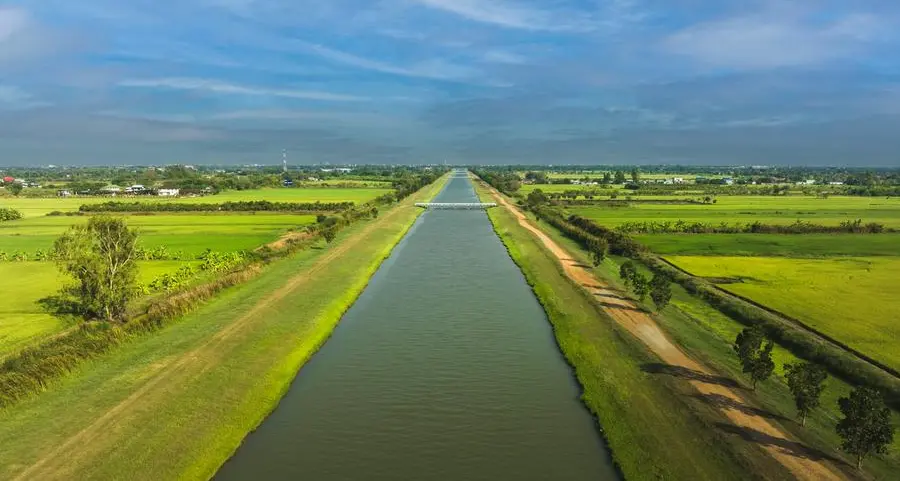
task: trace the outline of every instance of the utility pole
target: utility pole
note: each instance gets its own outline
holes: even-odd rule
[[[286,149],[283,149],[283,173],[287,174],[287,154]]]

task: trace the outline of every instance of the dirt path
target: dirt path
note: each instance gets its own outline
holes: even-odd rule
[[[369,233],[412,206],[402,205],[390,210],[376,222],[372,222],[336,246],[301,273],[289,279],[279,288],[257,302],[251,309],[190,351],[170,358],[154,366],[154,372],[145,378],[145,383],[130,395],[97,417],[93,422],[76,433],[54,449],[48,451],[34,463],[15,477],[14,481],[70,479],[78,467],[84,464],[98,461],[105,451],[116,443],[115,433],[118,424],[126,422],[121,418],[140,414],[144,407],[158,405],[178,386],[183,385],[200,376],[215,364],[212,360],[224,355],[222,344],[244,332],[249,330],[264,319],[263,313],[288,295],[305,284],[329,263],[367,239]]]
[[[605,311],[615,320],[650,348],[662,361],[679,370],[683,370],[691,375],[688,382],[706,399],[715,405],[733,424],[733,432],[739,432],[746,438],[761,445],[771,455],[789,470],[797,479],[814,480],[835,480],[844,479],[843,475],[821,461],[800,443],[765,419],[763,412],[749,403],[731,388],[722,385],[721,380],[708,369],[689,357],[668,338],[652,318],[599,280],[545,233],[531,223],[527,217],[494,189],[485,185],[498,203],[514,214],[520,225],[531,232],[558,258],[567,275],[603,302]]]

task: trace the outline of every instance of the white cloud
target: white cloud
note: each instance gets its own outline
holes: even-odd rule
[[[309,52],[331,61],[363,69],[403,76],[447,80],[460,81],[472,78],[477,73],[473,68],[455,64],[436,58],[424,61],[408,66],[399,66],[377,60],[361,57],[319,45],[296,42]]]
[[[671,52],[689,57],[708,65],[740,69],[762,69],[783,67],[815,65],[852,54],[862,47],[862,43],[876,38],[882,24],[876,17],[869,15],[852,15],[833,23],[816,25],[788,15],[770,14],[760,14],[732,18],[691,26],[672,35],[664,40],[664,48]]]
[[[521,55],[506,51],[493,49],[485,52],[482,58],[488,62],[505,64],[518,65],[527,63],[527,58]]]
[[[185,78],[163,78],[159,79],[130,79],[119,82],[118,86],[136,88],[154,88],[178,90],[196,90],[224,94],[283,97],[312,100],[348,102],[369,100],[368,98],[327,92],[258,87],[251,87],[217,81],[209,79]]]
[[[515,3],[503,0],[412,0],[421,5],[454,14],[476,22],[497,25],[503,27],[516,29],[554,31],[585,31],[594,29],[590,17],[582,12],[544,10],[523,5],[521,1]]]

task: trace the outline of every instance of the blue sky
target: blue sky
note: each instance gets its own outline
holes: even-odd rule
[[[295,163],[317,162],[642,163],[900,165],[900,4],[893,0],[821,1],[687,0],[81,0],[0,0],[0,164],[275,163],[286,148]]]

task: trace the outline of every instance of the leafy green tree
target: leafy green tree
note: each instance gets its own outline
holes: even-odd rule
[[[605,238],[594,238],[590,243],[590,251],[593,263],[595,267],[600,266],[608,255],[609,245]]]
[[[615,171],[614,183],[619,184],[625,183],[626,181],[625,173],[621,171]]]
[[[650,282],[643,274],[637,273],[633,276],[632,281],[633,289],[638,296],[640,301],[643,302],[651,290]]]
[[[99,318],[108,321],[124,320],[128,303],[139,291],[137,280],[137,231],[128,228],[124,219],[105,216],[90,217],[87,224],[73,226],[54,243],[54,255],[61,271],[75,279],[79,283],[75,290],[82,313],[86,318]]]
[[[743,330],[737,337],[733,347],[742,363],[742,372],[749,374],[753,383],[751,388],[756,389],[758,382],[768,379],[774,371],[775,366],[771,356],[775,343],[766,339],[765,334],[760,326],[754,326]]]
[[[602,182],[604,184],[610,184],[612,181],[612,175],[608,172],[604,172]]]
[[[631,170],[631,178],[634,183],[638,183],[640,179],[640,174],[639,169],[636,167]]]
[[[670,279],[666,276],[657,273],[650,282],[650,296],[659,311],[665,308],[671,300],[672,294]]]
[[[621,279],[625,281],[626,285],[630,286],[633,282],[633,280],[637,274],[637,270],[633,261],[629,260],[621,264],[619,274]]]
[[[14,183],[10,183],[5,185],[6,190],[10,193],[16,196],[17,196],[21,193],[23,189],[23,185],[19,183],[15,182]]]
[[[327,243],[331,243],[336,238],[337,232],[335,227],[330,227],[323,230],[322,234]]]
[[[538,207],[542,205],[548,203],[549,199],[545,193],[540,189],[535,189],[527,195],[526,200],[527,204],[532,207]]]
[[[824,382],[827,378],[827,372],[819,365],[807,362],[802,362],[795,364],[785,364],[784,369],[788,385],[793,395],[798,412],[801,419],[801,425],[805,426],[805,423],[810,412],[814,409],[819,406],[821,395],[824,389]]]
[[[886,453],[888,446],[893,442],[894,428],[891,424],[890,410],[885,404],[883,397],[879,391],[873,388],[861,386],[850,393],[848,397],[843,397],[838,400],[839,407],[844,417],[838,423],[836,427],[837,434],[842,438],[842,450],[857,457],[857,469],[860,469],[864,458],[873,453],[882,454]]]

